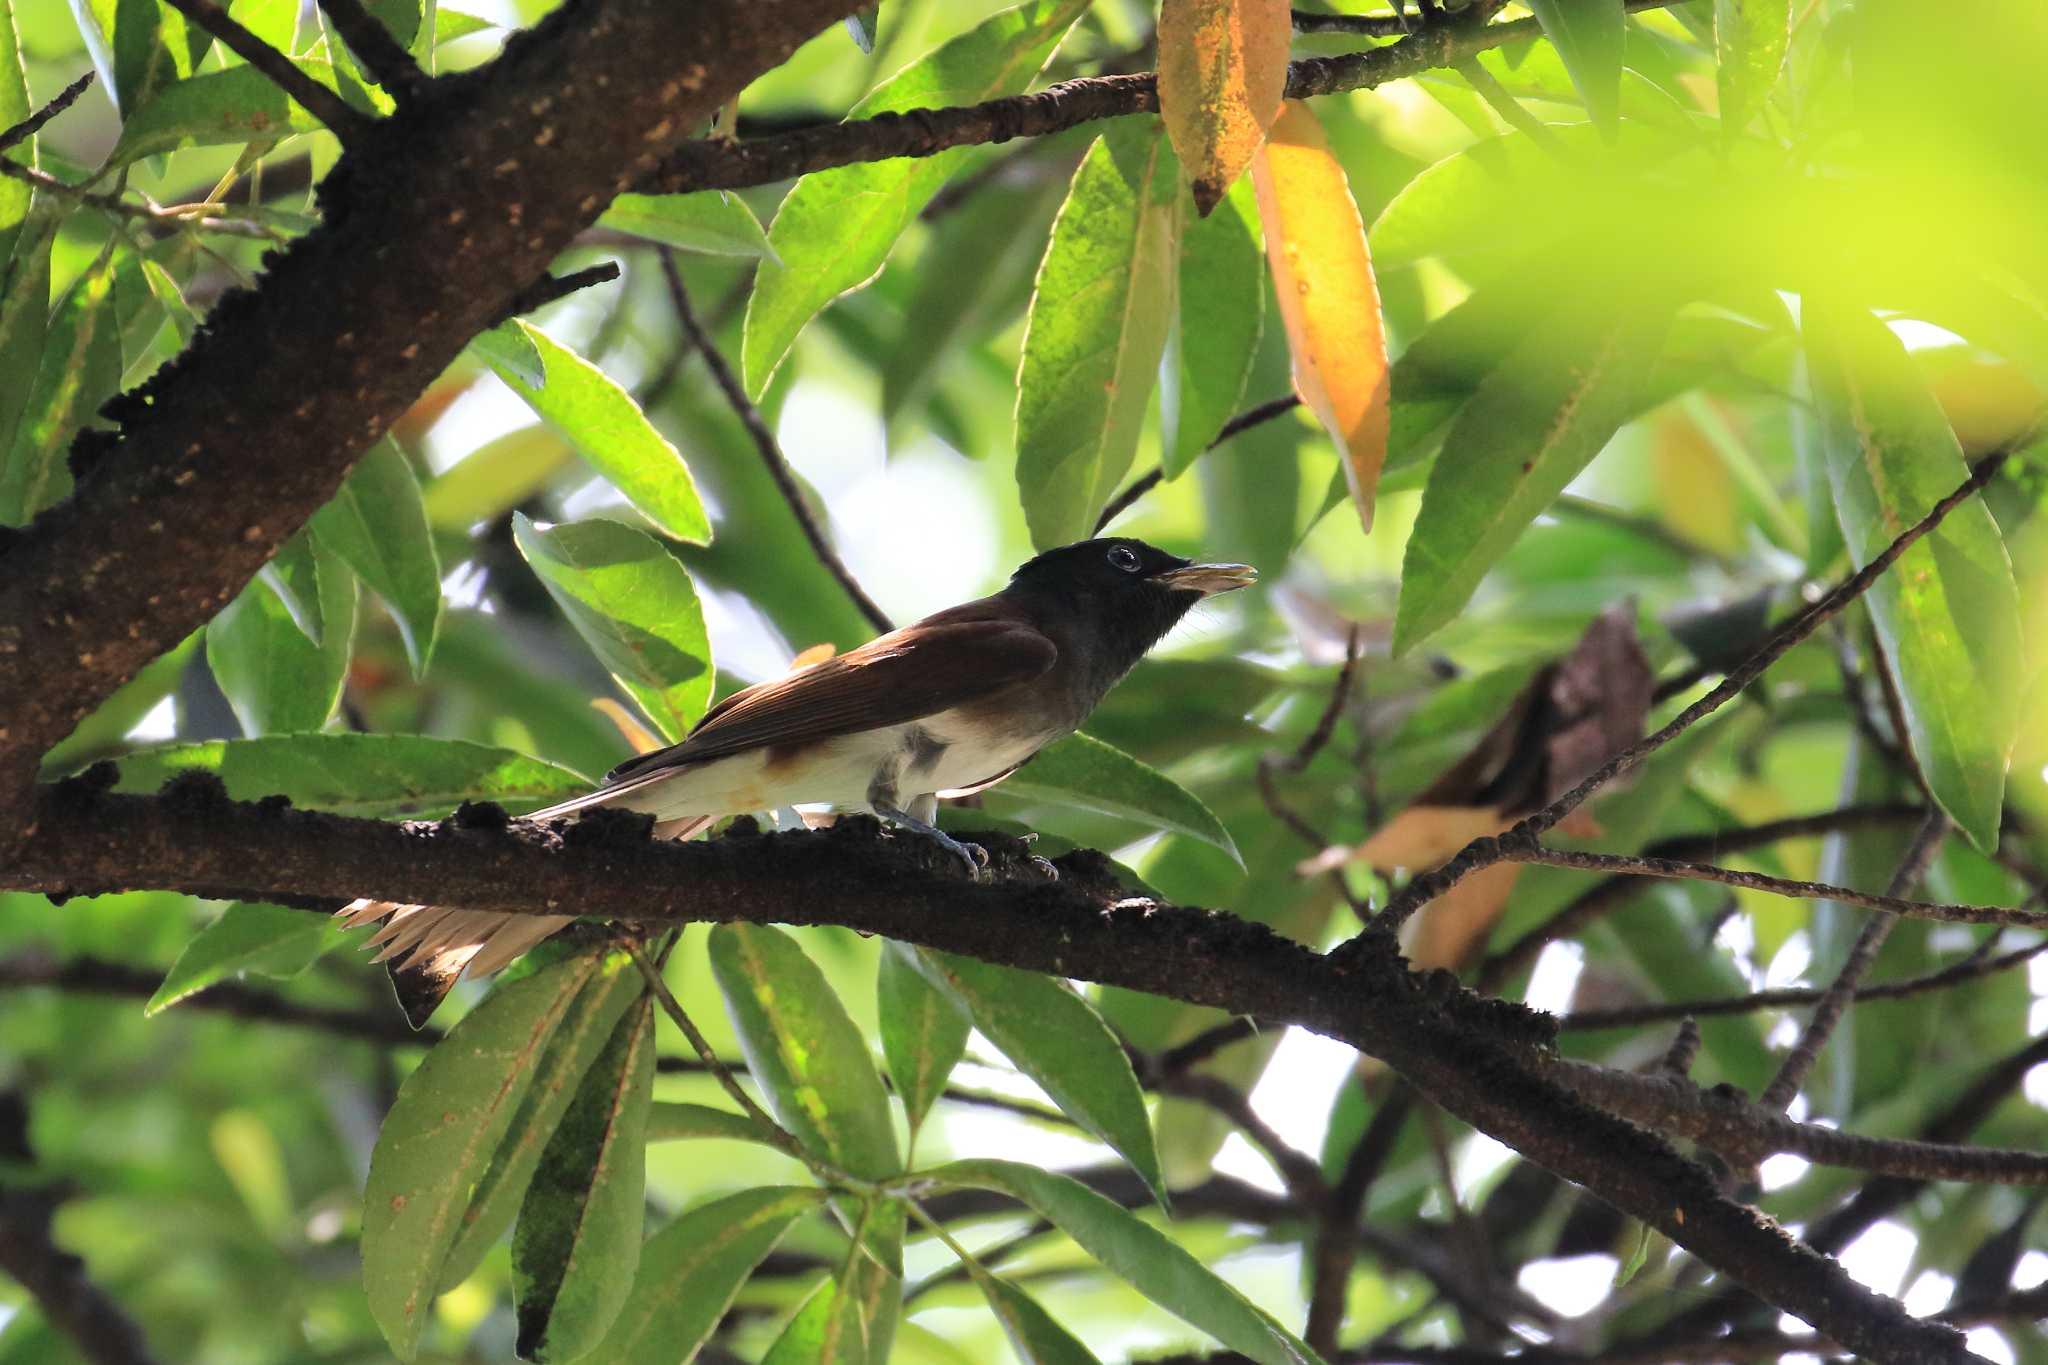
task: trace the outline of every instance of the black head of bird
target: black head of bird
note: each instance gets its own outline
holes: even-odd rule
[[[660,837],[687,838],[727,815],[814,804],[869,811],[934,840],[960,857],[973,876],[984,857],[935,828],[938,796],[982,790],[1009,775],[1047,744],[1078,729],[1098,702],[1199,600],[1255,581],[1248,565],[1192,563],[1133,538],[1099,538],[1047,551],[1022,565],[1001,592],[933,614],[815,666],[744,689],[715,706],[682,742],[621,763],[596,790],[524,817],[539,822],[601,806],[653,814]],[[384,921],[376,936],[416,1026],[463,971],[495,971],[567,923],[568,918],[362,900],[342,911],[351,925]]]

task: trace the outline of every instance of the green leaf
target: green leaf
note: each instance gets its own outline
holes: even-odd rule
[[[825,1197],[820,1190],[770,1185],[714,1200],[682,1214],[643,1245],[631,1293],[593,1357],[610,1365],[670,1365],[690,1361],[714,1331],[756,1265],[776,1246],[795,1219],[820,1207]]]
[[[14,0],[0,0],[0,128],[12,128],[29,119],[32,109],[14,13]],[[20,231],[28,217],[34,192],[29,185],[10,176],[0,176],[0,269],[7,272],[6,284],[13,285],[11,259]],[[9,159],[21,165],[35,165],[36,138],[30,137],[3,153]],[[9,289],[0,289],[0,357],[11,359],[4,350],[5,320],[14,303]],[[0,419],[0,449],[4,449],[10,432],[5,421]],[[47,281],[41,299],[47,305]],[[12,368],[0,364],[0,375]]]
[[[1094,143],[1073,179],[1039,271],[1018,372],[1016,477],[1034,545],[1043,550],[1084,538],[1132,462],[1174,311],[1180,172],[1162,125],[1156,118],[1118,120]]]
[[[827,1278],[810,1291],[762,1358],[761,1365],[818,1365],[822,1358],[834,1307],[838,1299],[838,1283],[836,1278]],[[856,1361],[840,1361],[838,1365],[861,1365]]]
[[[748,923],[716,925],[709,937],[709,960],[751,1072],[778,1120],[806,1145],[844,1171],[870,1180],[897,1174],[901,1168],[887,1097],[859,1030],[824,976],[789,935],[775,929]]]
[[[61,214],[54,210],[42,210],[17,227],[0,226],[0,245],[11,241],[13,254],[0,271],[0,460],[0,479],[5,477],[21,420],[40,379],[40,363],[50,323],[50,256]],[[0,188],[21,183],[0,175]],[[0,213],[6,212],[6,200],[0,196]],[[5,66],[0,64],[0,78],[4,78]]]
[[[685,194],[651,195],[632,193],[619,194],[598,221],[597,226],[686,250],[727,256],[762,257],[774,254],[767,234],[743,199],[723,191],[709,190]]]
[[[573,460],[573,451],[558,432],[543,423],[507,433],[481,445],[426,486],[422,497],[430,525],[438,529],[459,532],[495,519],[523,503]]]
[[[644,997],[617,1025],[603,1053],[589,1069],[540,1160],[521,1210],[513,1241],[512,1269],[519,1327],[516,1354],[542,1363],[574,1360],[592,1351],[607,1333],[627,1299],[639,1263],[645,1191],[644,1133],[654,1071],[655,1049],[651,1002]]]
[[[1230,834],[1201,800],[1162,773],[1102,741],[1078,732],[1049,745],[997,788],[1006,797],[1064,805],[1141,822],[1201,839],[1240,859]]]
[[[252,973],[280,979],[295,976],[343,940],[346,931],[338,930],[331,916],[260,903],[236,902],[189,942],[143,1010],[149,1017],[229,977]]]
[[[535,1080],[536,1064],[559,1024],[600,967],[597,957],[591,954],[554,965],[496,990],[462,1020],[405,1081],[381,1128],[367,1177],[362,1228],[363,1280],[372,1314],[399,1359],[410,1360],[416,1352],[448,1253],[458,1236],[471,1198]]]
[[[720,1139],[775,1144],[775,1135],[751,1117],[707,1106],[687,1103],[661,1102],[651,1108],[647,1128],[647,1142],[695,1139]]]
[[[1624,0],[1528,0],[1529,6],[1562,59],[1595,124],[1611,131],[1618,122],[1622,68],[1626,41],[1626,12]]]
[[[982,1274],[974,1276],[1010,1343],[1020,1365],[1100,1365],[1093,1353],[1016,1284],[994,1275]]]
[[[976,1028],[1032,1079],[1070,1119],[1125,1157],[1164,1203],[1165,1194],[1154,1138],[1143,1094],[1123,1047],[1092,1006],[1060,982],[1040,974],[929,950],[916,950],[916,969],[958,1008],[970,1015]]]
[[[111,170],[186,145],[236,144],[322,130],[326,126],[291,99],[263,73],[245,64],[176,80],[130,114],[106,163]],[[353,104],[368,100],[352,77],[338,76],[331,62],[296,58],[292,64],[318,83],[343,94]]]
[[[863,54],[872,54],[878,33],[880,3],[868,3],[847,16],[844,22],[849,35]]]
[[[938,1184],[994,1190],[1011,1195],[1054,1224],[1112,1273],[1121,1277],[1151,1301],[1261,1365],[1316,1365],[1317,1355],[1173,1241],[1111,1201],[1070,1177],[1007,1161],[975,1160],[951,1163],[924,1173]]]
[[[846,1260],[835,1280],[835,1291],[825,1319],[822,1344],[815,1358],[817,1365],[887,1365],[900,1311],[902,1295],[902,1278],[892,1267],[900,1265],[907,1210],[899,1200],[885,1200],[863,1212]]]
[[[1745,129],[1777,81],[1789,45],[1791,0],[1715,0],[1714,10],[1719,108],[1724,130],[1732,137]]]
[[[271,794],[283,794],[299,806],[357,816],[382,817],[437,815],[467,800],[497,802],[517,811],[553,802],[588,789],[588,780],[571,770],[506,750],[464,741],[411,735],[339,733],[204,741],[142,750],[119,760],[119,792],[153,792],[179,773],[193,768],[218,774],[232,799],[252,801]]]
[[[510,372],[530,388],[539,389],[545,386],[547,377],[545,365],[532,337],[515,319],[501,323],[478,334],[469,341],[467,349],[501,374]]]
[[[783,200],[768,234],[771,254],[761,262],[747,312],[742,345],[742,369],[747,392],[757,400],[801,329],[831,300],[868,282],[878,273],[894,243],[934,195],[973,155],[966,149],[950,149],[928,158],[902,159],[837,168],[803,177]],[[916,61],[868,95],[847,115],[851,120],[914,109],[970,105],[1023,92],[1087,5],[1087,0],[1032,0],[994,15]]]
[[[601,519],[563,524],[541,531],[521,514],[514,514],[514,538],[520,550],[576,630],[618,682],[672,743],[684,736],[708,708],[713,678],[708,638],[692,582],[679,561],[651,536],[617,522]]]
[[[644,981],[626,953],[600,954],[598,969],[567,1009],[533,1067],[533,1079],[503,1141],[469,1199],[462,1226],[441,1267],[438,1287],[445,1292],[469,1277],[514,1220],[535,1173],[581,1083],[631,1007],[644,993]]]
[[[1526,337],[1485,381],[1456,417],[1432,470],[1405,553],[1393,648],[1399,655],[1454,617],[1495,562],[1635,412],[1669,321],[1669,311],[1652,305],[1600,302],[1566,307]]]
[[[311,526],[320,542],[340,556],[391,607],[415,678],[424,674],[430,660],[442,612],[441,571],[420,487],[411,465],[392,439],[385,437],[367,451],[332,500],[312,517]]]
[[[110,13],[109,34],[114,60],[113,92],[118,106],[124,113],[139,110],[161,89],[190,75],[191,63],[184,14],[159,0],[96,0],[94,8]]]
[[[904,1104],[911,1133],[916,1133],[964,1052],[970,1024],[964,1014],[934,988],[919,972],[912,947],[894,942],[884,942],[878,965],[877,986],[879,1027],[885,1059],[898,1096]]]
[[[245,731],[252,736],[319,731],[339,703],[352,649],[356,593],[355,577],[342,561],[313,541],[310,564],[287,565],[287,575],[299,575],[292,587],[303,617],[307,600],[318,600],[322,640],[314,644],[270,579],[259,577],[214,618],[206,629],[206,658]],[[304,581],[309,568],[314,582]]]
[[[190,341],[199,324],[199,319],[170,275],[158,263],[143,257],[140,262],[143,277],[152,296],[163,309],[171,322],[181,343]],[[165,10],[167,14],[176,12]]]
[[[94,710],[67,737],[43,755],[41,777],[48,781],[79,769],[94,760],[127,747],[124,738],[177,687],[204,636],[197,631],[168,652],[151,661]]]
[[[121,370],[120,336],[113,295],[113,256],[107,252],[71,286],[53,312],[43,336],[35,382],[26,395],[4,466],[0,466],[0,525],[22,525],[70,493],[73,481],[66,462],[73,439],[119,386]],[[48,268],[45,261],[38,267],[32,263],[20,283],[30,294],[23,304],[33,309],[38,277]],[[34,330],[23,317],[24,337]]]
[[[546,380],[540,387],[528,383],[512,367],[491,361],[494,370],[534,411],[573,443],[591,466],[621,491],[658,529],[678,540],[697,545],[709,544],[712,532],[691,473],[676,448],[653,426],[632,396],[596,366],[522,320],[511,324],[525,335],[541,358]]]
[[[2018,597],[2003,539],[1980,495],[1971,497],[1880,577],[1865,598],[1901,696],[1909,739],[1933,795],[1975,845],[1988,852],[1998,845],[2005,777],[2018,726],[2020,638]],[[1867,311],[1826,300],[1809,300],[1804,325],[1833,498],[1852,557],[1860,568],[1964,481],[1968,470],[1946,416],[1895,335]]]
[[[1175,324],[1169,335],[1161,375],[1162,464],[1168,479],[1177,477],[1214,441],[1224,424],[1239,411],[1261,337],[1267,289],[1250,183],[1242,179],[1208,217],[1182,221]]]
[[[324,618],[321,600],[318,559],[311,536],[300,534],[287,541],[258,572],[258,579],[275,594],[292,622],[312,645],[319,646],[323,638]]]

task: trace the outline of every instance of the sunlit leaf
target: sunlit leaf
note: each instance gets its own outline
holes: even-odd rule
[[[12,254],[0,268],[0,461],[0,477],[6,477],[19,426],[39,383],[41,360],[50,322],[50,252],[62,215],[54,211],[39,211],[23,222],[0,227],[0,245],[12,245]],[[20,183],[0,174],[0,196],[4,196],[5,187]],[[0,197],[0,213],[7,212],[7,200]],[[6,68],[0,64],[0,78],[4,78]]]
[[[822,1205],[823,1191],[766,1185],[705,1203],[684,1213],[644,1243],[629,1297],[592,1357],[616,1365],[669,1365],[689,1361],[715,1330],[755,1266],[771,1251],[796,1219]]]
[[[295,976],[345,938],[330,916],[260,903],[236,902],[192,939],[143,1009],[150,1016],[222,981],[247,973],[279,978]]]
[[[550,425],[537,424],[512,431],[483,444],[423,488],[423,501],[430,524],[438,529],[460,532],[503,515],[527,500],[574,460],[573,448]]]
[[[712,677],[709,646],[702,615],[687,571],[657,540],[631,527],[604,519],[567,523],[543,530],[516,513],[513,534],[520,550],[571,623],[618,682],[671,743],[685,735],[709,706]]]
[[[542,1362],[576,1360],[601,1342],[628,1297],[640,1256],[645,1178],[644,1130],[653,1079],[655,1051],[651,1003],[645,997],[619,1021],[604,1050],[588,1070],[535,1169],[514,1233],[512,1265],[519,1328],[517,1355]]]
[[[651,1109],[647,1126],[647,1141],[652,1142],[710,1138],[775,1144],[775,1134],[750,1116],[702,1105],[659,1101]]]
[[[946,1085],[949,1074],[963,1055],[970,1026],[967,1017],[925,979],[916,965],[915,949],[893,942],[885,943],[878,964],[877,990],[879,1027],[884,1056],[897,1093],[905,1107],[910,1129],[915,1132]]]
[[[420,488],[410,462],[388,436],[367,451],[336,495],[310,522],[315,535],[353,568],[364,584],[383,598],[391,608],[415,676],[423,675],[430,659],[442,611],[441,572]]]
[[[708,544],[712,531],[690,471],[673,444],[658,432],[629,393],[596,366],[524,321],[514,322],[542,359],[546,383],[536,388],[509,365],[487,356],[498,376],[538,414],[570,440],[589,463],[624,494],[642,514],[667,535],[691,544]]]
[[[0,176],[0,267],[7,288],[0,288],[0,359],[13,359],[6,347],[6,318],[18,305],[10,293],[17,270],[12,261],[14,248],[29,211],[33,192],[28,184],[9,176]],[[27,119],[31,112],[30,97],[17,32],[14,0],[0,0],[0,128],[13,128]],[[32,136],[3,153],[16,164],[33,165],[36,141]],[[8,422],[0,419],[0,449],[4,449],[11,434]],[[40,301],[47,302],[48,285],[45,281]],[[0,364],[0,374],[13,368]],[[0,415],[4,415],[5,405],[0,403]]]
[[[826,979],[790,936],[774,928],[749,924],[726,924],[713,928],[708,946],[712,968],[753,1076],[779,1121],[814,1151],[853,1174],[872,1179],[896,1174],[901,1164],[885,1092],[861,1036]]]
[[[1010,798],[1067,805],[1186,833],[1221,848],[1234,859],[1239,856],[1229,832],[1201,800],[1163,774],[1102,741],[1081,733],[1054,742],[995,789]]]
[[[498,802],[516,810],[542,805],[588,789],[587,779],[568,769],[506,750],[464,741],[411,735],[337,733],[288,735],[175,744],[136,752],[119,759],[119,791],[148,793],[179,773],[195,769],[218,774],[232,799],[252,801],[278,793],[300,806],[351,815],[377,817],[436,815],[466,800]]]
[[[1049,976],[930,950],[915,951],[916,970],[973,1020],[974,1026],[1055,1101],[1063,1113],[1125,1157],[1163,1200],[1164,1190],[1155,1142],[1143,1095],[1121,1043],[1086,1000]]]
[[[1109,1270],[1155,1303],[1261,1365],[1317,1365],[1315,1353],[1174,1242],[1126,1210],[1071,1177],[1008,1161],[974,1160],[951,1163],[926,1173],[940,1184],[996,1190],[1010,1195],[1053,1223]]]
[[[357,590],[355,577],[345,562],[310,539],[310,555],[283,555],[283,579],[292,582],[291,595],[299,607],[299,615],[274,585],[275,579],[257,578],[206,627],[206,649],[209,665],[246,733],[257,736],[319,731],[339,704],[352,650]],[[311,601],[318,601],[319,643],[307,638]]]
[[[1731,135],[1743,131],[1776,82],[1787,52],[1791,15],[1791,0],[1715,0],[1714,13],[1719,104],[1722,123]]]
[[[1528,0],[1529,6],[1560,55],[1594,122],[1610,130],[1618,120],[1622,69],[1626,38],[1626,12],[1624,0]]]
[[[186,145],[236,144],[321,130],[326,126],[291,99],[267,76],[248,65],[234,65],[222,70],[201,73],[169,84],[126,118],[119,140],[108,156],[108,165],[118,167]],[[344,95],[352,103],[367,103],[367,97],[351,76],[337,73],[330,62],[297,58],[292,64],[316,82]]]
[[[747,393],[758,399],[797,335],[817,312],[839,295],[863,285],[877,273],[897,238],[972,152],[952,148],[929,157],[839,167],[803,177],[784,199],[768,232],[772,254],[761,262],[749,303],[742,346],[742,370]],[[913,109],[971,105],[1024,91],[1089,0],[1031,0],[995,15],[923,57],[878,87],[848,114],[850,120]]]
[[[719,255],[757,257],[773,254],[767,235],[745,202],[736,195],[714,190],[686,194],[664,195],[623,194],[616,197],[596,225],[686,250]]]
[[[1017,382],[1017,481],[1033,543],[1042,550],[1084,538],[1132,462],[1165,342],[1176,289],[1179,172],[1163,128],[1153,119],[1116,122],[1096,141],[1077,172],[1041,264],[1024,341]]]
[[[1461,410],[1434,465],[1406,551],[1394,639],[1396,653],[1404,651],[1451,619],[1462,608],[1486,572],[1522,531],[1592,459],[1636,408],[1669,320],[1669,310],[1638,300],[1570,303],[1515,347]]]
[[[1296,390],[1336,443],[1362,523],[1370,529],[1378,481],[1387,450],[1389,389],[1387,351],[1378,291],[1363,225],[1345,174],[1312,110],[1303,102],[1289,100],[1251,166],[1275,293],[1292,355]]]
[[[1292,30],[1287,0],[1162,0],[1158,29],[1160,109],[1176,150],[1188,173],[1198,211],[1207,216],[1241,175],[1279,112],[1285,87]]]
[[[1255,225],[1256,207],[1248,187],[1240,184],[1224,197],[1218,209],[1203,220],[1182,223],[1175,324],[1169,334],[1161,376],[1162,464],[1168,478],[1177,477],[1214,441],[1223,426],[1239,411],[1263,330],[1266,292]]]
[[[35,380],[25,395],[12,441],[0,466],[0,525],[22,525],[70,493],[73,479],[66,460],[74,438],[118,387],[121,374],[120,333],[114,306],[114,259],[109,252],[71,285],[52,313],[42,340]],[[0,319],[10,330],[0,355],[12,355],[13,327],[21,327],[22,354],[37,326],[24,314],[35,306],[38,281],[47,289],[47,261],[28,260],[19,283],[29,294],[22,302],[24,313]],[[32,255],[40,250],[34,241],[22,242]]]
[[[468,349],[501,374],[510,373],[531,389],[544,388],[547,380],[546,366],[531,333],[514,318],[476,334],[468,344]]]
[[[1998,846],[2007,765],[2017,732],[2020,658],[2018,598],[2005,545],[1981,497],[1970,498],[1880,577],[1866,598],[1900,695],[1911,745],[1932,794],[1972,841],[1986,851]],[[1968,471],[1953,431],[1898,338],[1867,311],[1830,300],[1809,300],[1803,321],[1834,503],[1853,559],[1866,564],[1963,481]]]

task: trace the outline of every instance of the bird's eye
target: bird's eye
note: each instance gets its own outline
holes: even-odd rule
[[[1118,545],[1111,548],[1108,553],[1108,560],[1115,568],[1128,573],[1137,573],[1141,566],[1139,556],[1127,546]]]

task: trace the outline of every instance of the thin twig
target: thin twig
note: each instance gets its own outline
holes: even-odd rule
[[[1300,405],[1300,399],[1291,393],[1262,403],[1231,418],[1203,450],[1204,454],[1214,450],[1241,432],[1279,416]],[[1110,500],[1098,517],[1094,529],[1098,535],[1108,524],[1164,479],[1164,467],[1156,467],[1134,480]]]
[[[679,322],[691,344],[702,355],[713,378],[749,434],[769,474],[796,519],[814,555],[839,584],[864,617],[877,631],[885,633],[895,628],[889,617],[866,593],[830,543],[808,505],[777,440],[725,360],[696,317],[672,250],[664,248],[660,254],[663,272]]]
[[[1790,1053],[1758,1099],[1764,1107],[1783,1110],[1797,1093],[1846,1009],[1853,1002],[1858,986],[1899,917],[1896,911],[1885,911],[1867,918],[1833,981],[1828,986]],[[1886,888],[1887,897],[1896,897],[1911,889],[1920,879],[1949,829],[1947,817],[1939,808],[1930,808],[1922,825],[1903,854]]]
[[[509,304],[501,321],[533,311],[581,290],[618,279],[622,271],[617,262],[608,261],[560,276],[546,275],[519,292]]]
[[[0,153],[8,150],[38,133],[48,122],[68,108],[95,80],[95,72],[88,70],[27,119],[0,133]]]
[[[1561,1031],[1592,1031],[1631,1027],[1689,1017],[1721,1016],[1818,1003],[1826,993],[1825,987],[1769,989],[1739,996],[1701,999],[1572,1012],[1559,1017],[1558,1025]],[[2022,965],[2048,950],[2048,937],[2040,942],[1993,957],[1977,951],[1950,966],[1899,981],[1859,987],[1854,994],[1855,1003],[1905,998],[1945,989]],[[1986,946],[1996,940],[1987,937]]]
[[[1386,934],[1396,931],[1414,911],[1445,894],[1468,874],[1507,859],[1510,849],[1535,850],[1536,840],[1609,782],[1629,772],[1684,731],[1737,696],[1779,658],[1862,594],[1905,552],[1966,499],[1973,496],[1996,474],[2010,452],[2001,451],[1981,460],[1958,488],[1940,500],[1924,517],[1893,540],[1878,556],[1784,625],[1710,691],[1658,731],[1617,754],[1560,797],[1526,817],[1501,836],[1475,840],[1446,863],[1411,880],[1374,921],[1370,932]],[[1963,922],[2017,923],[2026,921],[1991,918]],[[1875,908],[1899,909],[1888,902]],[[1680,875],[1661,871],[1650,875]]]
[[[346,103],[336,92],[318,83],[284,54],[276,50],[228,14],[215,0],[166,0],[170,4],[268,78],[347,145],[359,140],[376,121]]]
[[[336,31],[366,72],[402,106],[415,96],[428,76],[385,26],[366,11],[360,0],[319,0],[319,4]]]
[[[1337,1333],[1342,1324],[1350,1279],[1358,1251],[1355,1230],[1369,1190],[1390,1157],[1417,1094],[1407,1083],[1397,1081],[1381,1102],[1370,1123],[1347,1156],[1336,1185],[1319,1211],[1312,1251],[1310,1300],[1303,1335],[1307,1343],[1326,1356],[1334,1352]]]
[[[2019,906],[2009,907],[1925,902],[1820,882],[1795,880],[1707,863],[1562,850],[1539,845],[1528,848],[1505,847],[1493,862],[1519,863],[1616,874],[1709,882],[1796,899],[1827,900],[1936,922],[2001,925],[2048,929],[2048,913]]]
[[[1210,1073],[1182,1073],[1161,1080],[1159,1091],[1203,1104],[1233,1123],[1253,1145],[1262,1152],[1285,1183],[1291,1196],[1305,1207],[1313,1207],[1322,1200],[1327,1192],[1318,1161],[1292,1146],[1256,1113],[1242,1091]]]
[[[166,207],[150,203],[134,203],[114,194],[91,190],[70,184],[37,168],[0,158],[0,173],[28,184],[42,191],[117,217],[140,221],[159,231],[195,229],[270,241],[283,241],[285,236],[276,230],[250,220],[225,217],[226,208],[217,204],[199,203]]]

